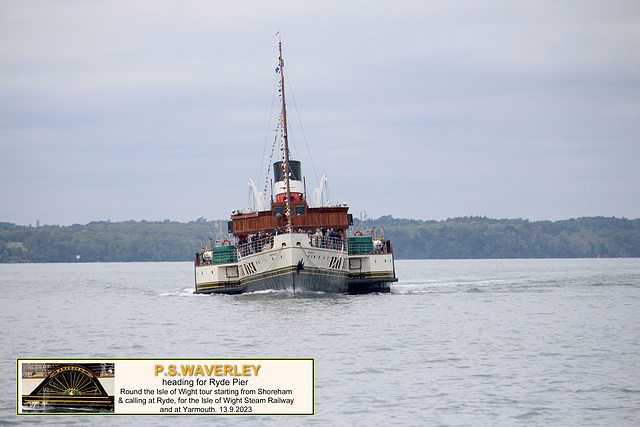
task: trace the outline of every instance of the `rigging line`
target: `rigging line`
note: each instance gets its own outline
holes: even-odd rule
[[[294,105],[295,110],[296,108],[296,113],[300,126],[303,137],[305,143],[312,167],[315,179],[317,184],[320,185],[315,167],[315,165],[313,161],[313,157],[311,155],[306,136],[300,117],[297,105],[293,91],[291,81],[285,68],[283,70],[287,75],[287,79],[289,82],[289,88]]]
[[[307,259],[312,266],[318,269],[320,269],[312,260],[309,256],[304,246],[300,246]],[[314,235],[312,235],[308,237],[314,237]]]
[[[321,267],[314,263],[308,253],[304,246],[300,246],[309,261],[313,266],[314,267],[320,269],[325,269],[326,271],[326,268]],[[347,241],[345,240],[346,241],[342,242],[341,255],[339,256],[341,263],[345,258],[345,256],[347,251],[346,249],[347,245]],[[311,238],[315,238],[320,237],[321,239],[325,237],[321,236],[310,235],[309,237]]]
[[[278,140],[278,135],[276,134],[274,141],[272,145],[267,171],[265,175],[265,187],[264,189],[265,199],[269,199],[267,197],[267,189],[269,180],[269,176],[271,172],[272,163],[276,145]],[[276,131],[277,133],[277,128]]]
[[[297,149],[297,145],[295,139],[292,132],[289,132],[289,138],[293,145],[295,152],[295,156],[299,159],[301,158]],[[289,127],[290,129],[292,128],[290,127]]]
[[[318,269],[320,269],[312,260],[309,256],[305,248],[303,247],[301,247],[308,260],[312,265],[314,267]],[[313,235],[309,237],[318,237],[320,236],[315,236]]]
[[[271,127],[271,121],[273,114],[273,109],[276,91],[278,86],[278,82],[276,79],[276,83],[274,86],[272,97],[272,101],[267,129],[265,140],[263,148],[263,152],[262,159],[260,167],[260,172],[257,179],[261,179],[262,175],[262,171],[264,164],[266,152],[267,144]]]
[[[282,251],[284,247],[282,246],[281,246],[275,256],[273,257],[271,265],[268,266],[264,271],[266,272],[270,270],[277,261],[278,259],[278,257]],[[275,243],[275,238],[274,240],[274,244],[273,242],[272,247],[269,251],[272,251],[276,249],[273,246]]]

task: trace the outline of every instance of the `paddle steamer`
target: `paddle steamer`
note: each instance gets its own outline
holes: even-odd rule
[[[393,253],[391,242],[375,235],[352,230],[353,218],[345,204],[324,204],[323,195],[327,179],[323,174],[319,188],[314,189],[314,201],[307,200],[301,162],[290,158],[286,109],[284,64],[280,39],[278,64],[275,71],[279,74],[280,116],[274,148],[279,139],[282,158],[273,163],[273,185],[269,205],[265,201],[266,193],[259,193],[253,180],[248,181],[254,195],[256,208],[233,212],[228,225],[228,232],[233,237],[218,242],[211,240],[208,248],[203,247],[195,256],[195,293],[238,293],[268,290],[284,290],[294,292],[358,293],[390,292],[390,283],[396,282]]]

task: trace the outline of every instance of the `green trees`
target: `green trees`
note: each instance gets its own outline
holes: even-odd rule
[[[0,262],[118,262],[141,261],[181,261],[193,259],[195,252],[201,248],[201,238],[216,238],[220,228],[216,222],[200,219],[189,223],[136,221],[113,223],[108,221],[92,222],[86,225],[75,225],[67,227],[54,226],[22,227],[0,222]],[[227,237],[225,232],[221,238]]]
[[[396,258],[403,259],[509,258],[522,258],[595,257],[599,254],[604,257],[640,257],[640,219],[630,220],[622,218],[588,217],[558,221],[531,221],[520,219],[492,219],[484,217],[468,217],[452,218],[445,221],[427,221],[408,219],[396,219],[390,216],[384,216],[378,219],[364,221],[363,230],[369,230],[376,226],[376,233],[379,237],[383,226],[385,238],[392,240]],[[201,248],[201,238],[227,239],[226,222],[209,221],[201,218],[187,223],[171,222],[130,221],[113,223],[108,221],[92,222],[87,225],[27,227],[0,222],[0,262],[77,262],[180,261],[192,260],[195,252]]]
[[[540,221],[532,222],[521,219],[491,219],[484,217],[469,217],[455,218],[437,222],[432,221],[407,223],[405,219],[395,222],[386,217],[382,223],[377,220],[366,220],[363,225],[365,229],[384,225],[385,237],[392,240],[396,258],[418,259],[497,258],[572,258],[604,256],[613,257],[640,257],[640,219],[630,220],[622,218],[588,217],[558,221]]]

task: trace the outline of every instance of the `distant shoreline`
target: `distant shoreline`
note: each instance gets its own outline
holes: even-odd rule
[[[586,217],[555,221],[530,221],[522,219],[494,219],[483,217],[458,217],[442,221],[405,219],[384,216],[377,219],[367,219],[362,224],[355,218],[354,228],[370,231],[391,240],[396,259],[475,259],[592,258],[640,258],[640,219],[608,217]],[[69,226],[45,225],[37,227],[0,223],[0,263],[123,262],[165,262],[191,261],[196,251],[200,250],[203,240],[207,245],[209,239],[222,240],[229,237],[226,232],[226,221],[208,221],[201,218],[187,223],[171,221],[130,221],[120,222],[100,221]]]

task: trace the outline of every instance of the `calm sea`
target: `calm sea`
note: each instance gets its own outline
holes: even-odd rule
[[[193,266],[189,263],[135,263],[0,265],[2,335],[0,339],[0,424],[89,424],[196,425],[207,424],[230,425],[454,425],[640,425],[640,259],[567,259],[563,260],[503,260],[397,261],[398,283],[392,286],[392,294],[355,296],[344,295],[265,293],[230,296],[193,295]],[[15,359],[19,357],[94,357],[205,358],[314,357],[316,366],[315,417],[149,417],[61,416],[16,417]]]

